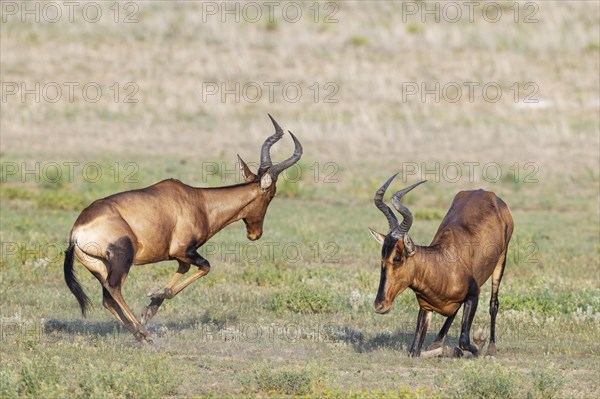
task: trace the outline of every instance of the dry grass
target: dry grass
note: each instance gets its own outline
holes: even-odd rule
[[[77,18],[75,23],[23,24],[12,19],[2,26],[2,81],[34,83],[97,82],[104,88],[104,95],[98,103],[60,101],[56,104],[10,101],[3,106],[3,153],[49,153],[75,156],[114,153],[122,156],[168,154],[182,158],[214,159],[224,152],[230,159],[235,151],[254,157],[255,143],[271,130],[265,112],[274,113],[286,127],[298,133],[305,143],[307,158],[334,160],[378,160],[386,163],[401,160],[440,161],[537,161],[544,171],[559,171],[581,165],[598,164],[598,96],[599,78],[597,4],[582,1],[573,3],[543,2],[537,13],[538,23],[514,24],[507,9],[501,23],[486,23],[476,11],[475,23],[420,23],[418,16],[407,16],[407,23],[402,22],[400,2],[370,2],[368,8],[356,2],[341,2],[336,24],[314,23],[305,3],[304,18],[294,25],[279,17],[275,29],[267,29],[266,17],[257,23],[221,23],[218,16],[203,18],[201,3],[169,4],[158,2],[139,3],[138,24],[116,24],[104,17],[96,26]],[[504,91],[499,103],[487,103],[477,90],[472,104],[467,100],[466,87],[461,102],[435,104],[431,98],[424,104],[415,96],[402,103],[403,82],[441,83],[498,82]],[[202,82],[234,83],[297,82],[304,90],[299,103],[285,102],[279,90],[271,104],[265,91],[258,103],[235,102],[230,95],[223,104],[217,96],[202,100]],[[116,104],[110,100],[108,87],[114,82],[135,82],[139,87],[137,104]],[[541,106],[513,103],[512,83],[536,82]],[[327,81],[339,86],[336,104],[323,103]],[[309,86],[315,82],[321,87],[320,101],[315,103]],[[288,143],[278,150],[283,154],[292,145]],[[420,27],[415,33],[410,27],[416,24]]]

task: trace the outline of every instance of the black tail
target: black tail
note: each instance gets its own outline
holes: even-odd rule
[[[70,243],[68,248],[65,252],[64,270],[65,280],[67,285],[71,291],[78,301],[81,308],[82,314],[85,317],[90,300],[84,292],[82,287],[77,279],[74,274],[73,265],[73,260],[75,244]]]

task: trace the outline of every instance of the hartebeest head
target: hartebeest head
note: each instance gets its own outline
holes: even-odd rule
[[[264,218],[269,204],[276,192],[276,182],[279,174],[296,163],[301,157],[303,150],[302,146],[296,137],[289,131],[295,145],[295,150],[293,155],[287,159],[277,164],[273,165],[270,154],[270,150],[271,146],[282,138],[284,133],[283,130],[270,114],[269,116],[275,128],[275,133],[266,139],[262,146],[260,164],[257,172],[255,175],[238,154],[239,162],[245,179],[248,184],[257,184],[257,190],[260,190],[260,195],[256,196],[254,200],[245,207],[243,220],[246,226],[248,239],[253,240],[259,239],[262,235]]]
[[[413,273],[414,263],[410,259],[415,253],[415,245],[408,234],[413,220],[412,215],[408,208],[402,204],[401,200],[404,195],[426,181],[421,181],[395,193],[392,198],[392,203],[395,209],[402,215],[403,219],[400,224],[390,207],[383,202],[383,197],[388,187],[397,174],[395,174],[377,191],[374,197],[374,202],[377,208],[386,216],[389,226],[389,231],[387,235],[382,234],[370,228],[371,234],[382,246],[381,271],[380,284],[374,304],[375,311],[379,313],[387,313],[390,309],[395,298],[410,285],[411,278]]]

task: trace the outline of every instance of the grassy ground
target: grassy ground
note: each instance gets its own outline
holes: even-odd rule
[[[220,16],[205,15],[202,3],[139,2],[134,24],[114,23],[110,3],[103,3],[104,17],[95,25],[75,16],[75,22],[23,23],[4,9],[0,35],[1,81],[29,84],[55,82],[99,83],[104,95],[96,104],[83,100],[79,91],[72,103],[63,97],[57,103],[15,95],[1,102],[1,186],[0,397],[326,397],[597,398],[600,394],[598,363],[600,350],[599,221],[599,80],[598,5],[591,2],[538,2],[537,23],[522,22],[531,10],[520,2],[520,23],[513,23],[512,3],[500,3],[506,17],[494,24],[477,17],[474,22],[421,22],[420,15],[403,18],[400,2],[338,3],[337,22],[323,22],[334,7],[320,2],[317,24],[310,3],[303,3],[303,19],[293,24],[277,13],[274,22],[221,22]],[[269,208],[262,239],[254,243],[246,242],[243,224],[231,225],[201,250],[213,266],[210,274],[164,305],[149,327],[156,340],[153,348],[140,347],[102,307],[99,283],[78,264],[75,270],[96,307],[84,320],[62,277],[62,255],[70,229],[79,212],[94,199],[173,176],[196,186],[216,186],[240,181],[234,170],[236,152],[247,161],[257,161],[261,142],[271,132],[266,111],[298,136],[306,149],[300,165],[278,184],[278,196]],[[379,278],[379,249],[366,227],[386,231],[385,220],[372,204],[373,192],[388,176],[403,171],[394,188],[424,178],[431,180],[406,198],[416,218],[410,235],[421,245],[430,242],[456,191],[480,187],[496,192],[510,205],[516,224],[505,277],[501,285],[497,359],[409,359],[406,351],[412,340],[418,307],[410,290],[397,297],[391,313],[380,317],[371,308]],[[478,98],[453,103],[401,96],[406,83],[497,82],[504,92],[497,104]],[[272,102],[264,95],[256,102],[202,96],[202,82],[298,84],[304,89],[296,104],[277,94]],[[174,262],[133,268],[123,294],[137,315],[148,302],[146,292],[165,283],[175,271]],[[538,103],[514,102],[512,84],[536,83]],[[473,328],[488,327],[487,304],[491,288],[485,284]],[[112,83],[117,82],[123,97],[135,82],[137,104],[113,100]],[[293,151],[288,137],[273,150],[279,160]],[[425,345],[431,341],[444,319],[435,315]],[[457,343],[459,322],[450,330],[450,346]],[[334,86],[336,103],[324,101]],[[120,22],[130,10],[121,3]],[[317,102],[309,86],[321,88]]]

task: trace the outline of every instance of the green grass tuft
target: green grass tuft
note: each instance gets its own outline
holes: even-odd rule
[[[288,311],[295,313],[308,314],[331,313],[336,311],[334,304],[334,295],[327,289],[322,288],[310,287],[304,285],[300,285],[285,291],[272,294],[267,304],[267,309],[277,312]]]
[[[256,383],[258,391],[273,394],[296,395],[304,395],[309,392],[313,384],[313,379],[306,370],[295,371],[293,370],[288,370],[274,371],[269,368],[264,368],[256,373]]]

